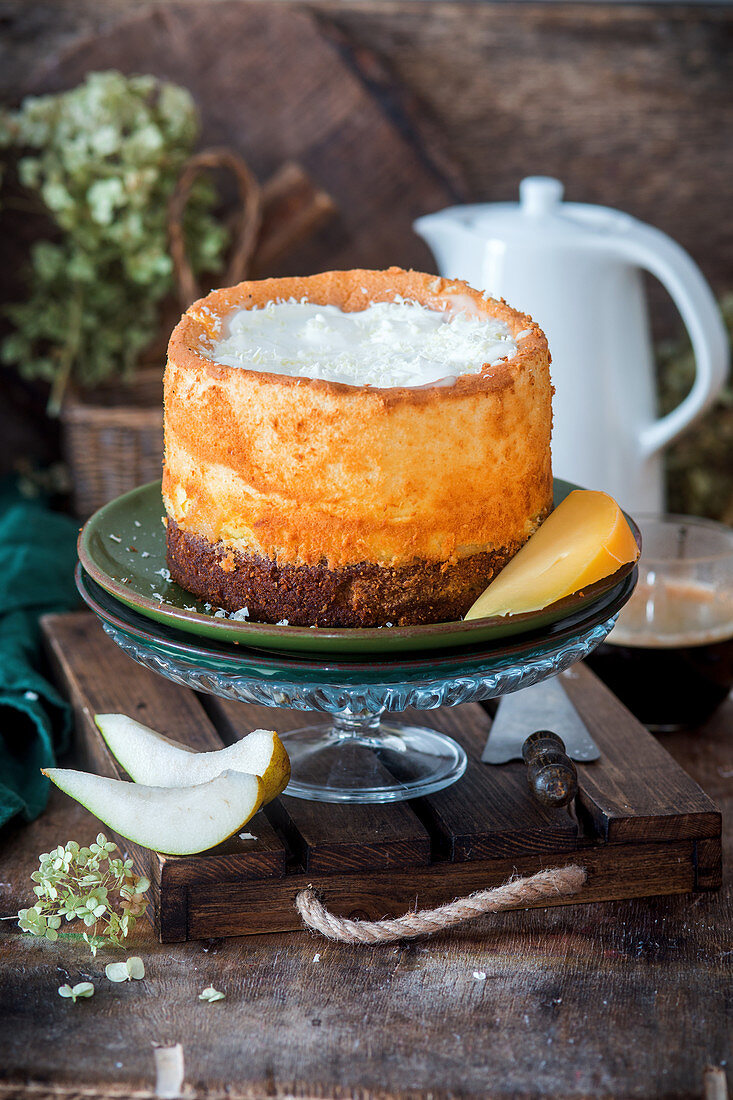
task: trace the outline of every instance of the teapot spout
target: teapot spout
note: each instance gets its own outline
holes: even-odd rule
[[[423,215],[413,223],[414,230],[429,246],[437,262],[439,274],[445,277],[462,279],[474,286],[481,286],[484,240],[471,225],[472,217],[469,207],[452,207],[433,214]]]

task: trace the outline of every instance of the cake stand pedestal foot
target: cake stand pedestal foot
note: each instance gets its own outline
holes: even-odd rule
[[[281,737],[291,760],[291,780],[284,794],[302,799],[325,802],[379,803],[411,799],[430,794],[452,784],[464,774],[467,761],[465,752],[453,739],[434,730],[381,717],[381,713],[340,713],[331,719],[287,732]]]

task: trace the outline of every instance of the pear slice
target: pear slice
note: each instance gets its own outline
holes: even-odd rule
[[[207,851],[240,830],[258,810],[262,802],[263,786],[260,777],[237,771],[226,771],[204,783],[180,788],[145,786],[69,769],[49,768],[42,771],[57,786],[120,835],[143,847],[170,855],[187,855]]]
[[[135,782],[163,787],[182,787],[204,782],[227,770],[245,772],[262,777],[264,790],[263,803],[269,802],[284,790],[290,778],[290,763],[288,755],[276,732],[269,730],[256,730],[233,744],[219,750],[199,753],[143,725],[126,714],[95,714],[95,722],[112,754]]]

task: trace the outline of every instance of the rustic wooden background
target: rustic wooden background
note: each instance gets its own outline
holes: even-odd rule
[[[417,0],[335,0],[293,5],[309,11],[329,33],[341,35],[347,48],[373,53],[373,79],[378,85],[388,71],[405,90],[402,104],[422,135],[436,125],[445,149],[464,174],[470,199],[501,200],[514,197],[519,178],[529,173],[555,174],[565,181],[570,199],[617,205],[673,234],[696,258],[717,289],[729,289],[733,281],[733,222],[729,216],[733,155],[733,12],[729,6],[705,5],[421,2]],[[5,0],[1,5],[0,98],[17,102],[62,52],[75,49],[84,39],[107,33],[133,41],[123,28],[154,8],[176,38],[178,15],[188,8],[207,9],[214,27],[226,9],[247,6],[239,0],[107,0],[103,6],[92,0]],[[192,75],[197,74],[196,39],[187,41]],[[238,110],[234,103],[219,108],[224,114]],[[121,65],[136,60],[120,55]]]
[[[716,5],[421,2],[417,0],[325,0],[294,5],[351,61],[418,153],[438,163],[451,187],[471,201],[514,198],[519,179],[532,172],[563,178],[569,199],[616,205],[672,234],[694,256],[717,292],[733,289],[733,223],[729,215],[733,157],[732,9]],[[54,86],[54,74],[80,72],[101,62],[171,75],[171,50],[178,54],[175,79],[188,77],[202,108],[206,142],[236,139],[239,100],[208,96],[202,70],[215,67],[216,34],[227,35],[239,12],[246,14],[246,0],[105,0],[1,0],[0,5],[0,100],[16,104],[29,90]],[[6,459],[24,448],[43,460],[54,452],[53,432],[34,419],[37,406],[32,392],[5,376],[0,424]],[[421,254],[409,231],[413,212],[406,202],[402,233],[381,243],[381,263],[411,262]],[[142,48],[145,26],[154,26],[172,47],[151,58]],[[196,23],[207,25],[207,57],[201,57]],[[312,262],[328,267],[329,236]],[[660,297],[657,304],[662,326],[674,324]],[[18,270],[12,254],[2,267],[6,273]]]
[[[95,960],[75,942],[52,943],[21,936],[11,921],[0,921],[0,1098],[10,1100],[154,1100],[154,1046],[184,1045],[187,1100],[240,1100],[332,1097],[344,1100],[697,1100],[702,1097],[705,1066],[726,1066],[730,1085],[733,865],[732,698],[701,731],[664,736],[663,745],[723,810],[725,879],[722,892],[532,910],[486,916],[452,932],[420,942],[371,948],[333,944],[303,932],[159,945],[145,921],[125,952],[144,957],[146,980],[113,987],[104,979],[104,966],[121,955],[105,948]],[[89,844],[100,826],[84,809],[55,790],[47,811],[31,825],[7,830],[0,837],[0,918],[27,904],[38,853],[70,838]],[[159,708],[178,691],[176,737],[199,705],[185,704],[185,690],[156,677]],[[72,1005],[55,995],[60,982],[95,981],[95,997]],[[226,992],[225,1002],[203,1005],[197,995],[209,983]],[[86,670],[88,684],[108,666],[102,654],[110,641],[100,638],[100,665]]]

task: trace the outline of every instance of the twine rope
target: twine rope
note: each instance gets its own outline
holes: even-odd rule
[[[305,925],[332,940],[350,944],[385,944],[436,933],[487,913],[494,913],[513,908],[523,908],[546,899],[573,895],[581,889],[587,878],[587,870],[575,865],[542,871],[530,877],[513,879],[496,888],[480,891],[433,909],[407,913],[399,918],[388,918],[377,921],[356,920],[335,916],[320,902],[311,888],[300,891],[295,900],[296,908]]]

